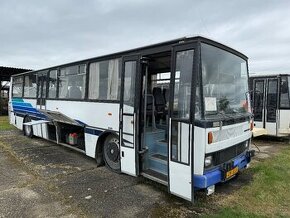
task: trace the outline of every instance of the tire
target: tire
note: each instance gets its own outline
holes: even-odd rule
[[[32,126],[24,125],[23,126],[23,131],[25,136],[32,138],[33,136],[33,130]],[[24,119],[23,123],[31,122],[31,118],[28,116],[27,115]]]
[[[120,173],[121,169],[120,158],[120,147],[119,140],[116,136],[112,135],[110,135],[105,139],[103,149],[103,156],[106,167],[115,172]]]

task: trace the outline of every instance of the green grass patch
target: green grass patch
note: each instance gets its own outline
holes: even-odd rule
[[[242,187],[236,192],[233,194],[223,196],[221,201],[217,204],[219,209],[213,214],[211,214],[207,217],[290,217],[290,147],[284,147],[277,155],[261,162],[257,163],[245,173],[253,173],[253,181],[249,184]]]
[[[14,126],[9,124],[9,117],[5,116],[0,116],[0,131],[7,130],[11,130],[16,128]]]
[[[221,210],[216,214],[210,216],[208,217],[217,218],[231,218],[235,217],[244,218],[253,218],[262,217],[260,218],[266,217],[266,216],[254,214],[255,213],[248,212],[244,210],[240,210],[239,208],[231,207],[233,208],[227,207]]]

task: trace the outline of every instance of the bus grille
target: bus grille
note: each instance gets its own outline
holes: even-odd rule
[[[217,152],[211,153],[211,154],[213,157],[213,165],[216,166],[224,163],[230,160],[243,153],[247,148],[246,145],[245,147],[246,142],[247,141],[243,142],[225,149]]]

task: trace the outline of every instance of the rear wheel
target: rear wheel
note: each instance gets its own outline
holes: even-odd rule
[[[120,145],[119,140],[116,136],[112,135],[109,135],[106,139],[104,143],[103,151],[103,155],[106,166],[110,169],[115,172],[120,172],[121,165],[120,162]]]
[[[33,135],[33,130],[31,125],[23,125],[23,129],[24,135],[31,138]],[[24,119],[23,123],[26,123],[31,122],[31,118],[28,116],[27,115]]]

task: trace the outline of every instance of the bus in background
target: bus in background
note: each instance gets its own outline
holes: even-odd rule
[[[250,77],[250,88],[252,91],[252,98],[253,104],[252,104],[254,116],[254,126],[253,135],[260,136],[258,135],[283,136],[290,136],[290,95],[289,91],[290,87],[290,74],[284,74],[274,75],[268,74],[270,75],[256,75]]]
[[[194,191],[200,189],[206,190],[207,194],[213,193],[216,184],[230,179],[247,167],[254,153],[249,148],[251,136],[251,122],[250,101],[248,95],[248,74],[247,57],[236,50],[211,40],[199,37],[183,38],[117,53],[17,75],[11,78],[10,113],[10,122],[22,130],[27,137],[37,136],[81,152],[96,159],[97,165],[105,165],[113,171],[134,176],[143,176],[167,186],[169,192],[190,201],[194,201]]]
[[[9,90],[9,86],[7,81],[6,83],[0,84],[0,116],[3,115],[7,116],[8,114],[8,106],[9,96],[8,94]],[[1,79],[0,81],[1,83]]]

